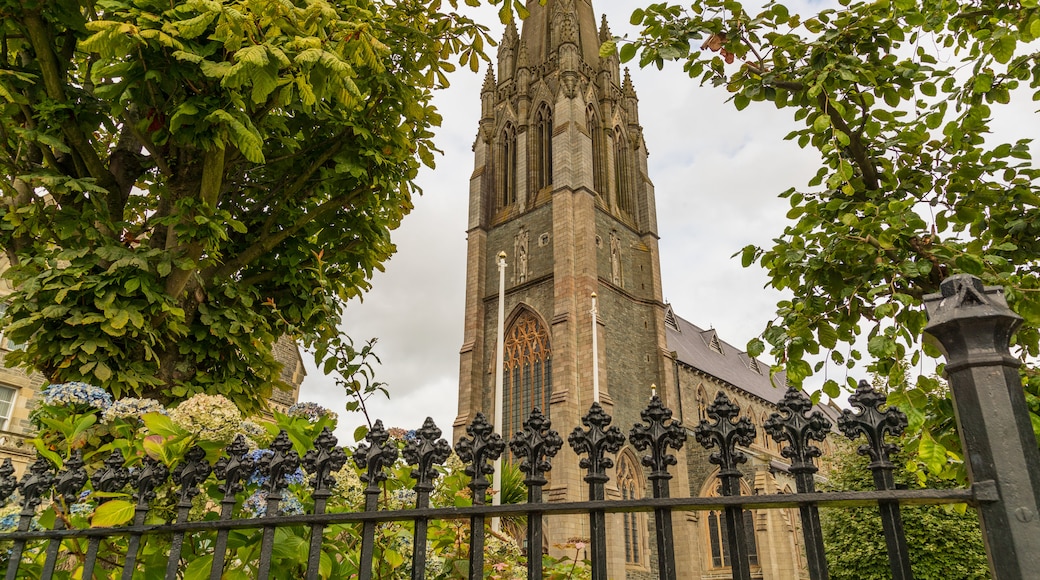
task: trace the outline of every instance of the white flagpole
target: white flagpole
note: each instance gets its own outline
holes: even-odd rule
[[[497,359],[495,379],[495,399],[494,426],[497,433],[504,437],[505,435],[502,423],[503,417],[504,362],[505,358],[504,347],[504,326],[505,304],[504,299],[505,283],[506,253],[503,251],[498,254],[499,286],[498,315],[496,347]],[[495,492],[492,498],[492,505],[501,505],[502,462],[501,457],[495,461],[495,469],[493,477],[493,488]],[[500,531],[500,518],[493,516],[491,524],[492,530],[496,533]]]
[[[600,402],[598,371],[598,357],[597,326],[597,296],[594,291],[591,295],[592,306],[591,310],[592,350],[593,382],[593,396],[594,402]]]

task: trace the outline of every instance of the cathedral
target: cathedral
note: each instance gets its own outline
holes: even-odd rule
[[[579,423],[596,397],[624,433],[637,423],[653,389],[689,430],[698,424],[717,392],[725,392],[755,424],[758,434],[748,453],[741,494],[780,493],[795,488],[786,462],[761,427],[783,395],[783,376],[770,378],[769,367],[716,335],[676,315],[663,299],[654,188],[647,169],[648,154],[639,120],[638,98],[630,76],[622,72],[617,54],[600,55],[600,45],[611,37],[605,17],[598,26],[590,0],[528,1],[530,15],[519,29],[509,24],[499,45],[497,67],[489,69],[480,94],[481,116],[474,145],[475,165],[470,181],[464,339],[461,347],[459,408],[453,431],[457,441],[477,413],[494,416],[497,361],[504,360],[501,434],[517,433],[532,407],[539,407],[564,436]],[[768,580],[807,579],[795,510],[747,511],[753,577]],[[729,557],[721,513],[704,511],[674,513],[679,577],[694,579],[729,579]],[[656,578],[651,513],[615,514],[608,523],[610,578]],[[717,495],[716,468],[690,434],[671,482],[672,497]],[[618,455],[607,492],[609,500],[648,497],[650,484],[634,450],[627,446]],[[588,492],[576,455],[565,450],[555,458],[546,493],[547,501],[582,501]],[[588,521],[578,515],[551,518],[546,547],[588,539]],[[504,312],[503,358],[496,353],[500,305]],[[499,255],[505,253],[505,292],[499,293]]]

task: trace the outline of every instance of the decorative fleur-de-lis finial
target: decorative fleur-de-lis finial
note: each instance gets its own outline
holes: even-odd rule
[[[494,427],[487,420],[483,413],[477,413],[473,421],[466,429],[467,437],[463,437],[456,443],[455,451],[466,464],[465,473],[472,478],[469,486],[473,493],[473,501],[475,505],[482,505],[485,500],[485,492],[490,485],[486,476],[494,473],[493,462],[500,457],[506,445],[501,436],[494,432]]]
[[[821,456],[821,450],[816,446],[811,444],[811,440],[824,441],[832,426],[831,422],[818,410],[812,410],[812,402],[804,392],[794,388],[788,388],[783,398],[778,404],[780,412],[771,414],[768,420],[764,423],[763,428],[777,443],[789,443],[781,449],[781,456],[791,460],[791,473],[815,473],[818,469],[812,460]]]
[[[132,479],[132,486],[135,490],[135,495],[140,506],[145,506],[155,498],[157,488],[166,481],[170,474],[169,470],[166,465],[154,458],[145,456],[140,466],[131,471]]]
[[[880,411],[886,402],[886,396],[872,387],[867,381],[861,379],[854,394],[849,397],[849,403],[859,411],[844,410],[838,420],[838,428],[850,439],[856,439],[861,435],[865,435],[869,443],[859,446],[857,453],[871,457],[871,468],[893,469],[894,465],[890,460],[890,455],[898,450],[898,445],[885,442],[885,435],[899,436],[908,425],[906,415],[894,407],[889,407],[884,411]]]
[[[642,465],[651,469],[648,479],[652,481],[660,479],[665,480],[671,479],[672,475],[667,472],[668,466],[676,465],[677,461],[674,455],[668,452],[668,448],[680,450],[686,441],[686,433],[680,422],[672,419],[672,411],[664,406],[659,396],[654,395],[649,404],[641,413],[641,417],[645,423],[633,425],[629,438],[631,443],[639,451],[650,449],[650,454],[641,458]]]
[[[433,482],[439,473],[434,469],[434,465],[443,464],[451,454],[451,448],[447,441],[441,438],[442,432],[436,425],[431,417],[427,417],[422,427],[416,431],[416,437],[408,441],[402,452],[403,456],[408,464],[416,466],[410,475],[417,481],[414,489],[417,493],[434,491]]]
[[[301,460],[285,430],[281,430],[269,446],[271,453],[263,456],[258,463],[259,470],[267,479],[265,486],[269,494],[279,494],[287,486],[286,477],[296,471],[300,466]]]
[[[131,477],[130,471],[125,465],[125,458],[123,453],[120,449],[116,449],[105,460],[102,468],[95,471],[91,478],[94,491],[106,493],[113,493],[122,490],[129,482]]]
[[[315,447],[307,452],[304,456],[303,461],[304,468],[312,475],[311,484],[315,493],[327,491],[333,485],[334,479],[332,474],[339,471],[346,464],[347,456],[344,450],[338,446],[338,440],[329,428],[325,427],[315,440]]]
[[[22,498],[23,512],[31,512],[41,503],[44,494],[53,486],[55,479],[52,463],[41,455],[32,465],[21,481],[19,487]]]
[[[0,505],[5,504],[17,487],[17,479],[14,474],[15,470],[9,457],[4,459],[0,466]]]
[[[206,458],[206,452],[197,445],[188,450],[184,460],[175,467],[172,476],[174,483],[180,486],[179,507],[190,506],[192,500],[199,492],[199,486],[210,475],[212,468]]]
[[[529,416],[523,423],[523,430],[516,433],[510,442],[509,446],[515,456],[522,459],[519,468],[526,475],[525,484],[529,486],[544,486],[547,482],[544,473],[551,470],[551,459],[562,449],[563,441],[558,432],[551,429],[551,421],[541,413],[540,408],[534,407]]]
[[[754,440],[755,428],[748,417],[739,418],[740,407],[730,401],[721,390],[706,411],[708,416],[714,419],[714,423],[703,419],[694,430],[697,442],[707,449],[718,447],[718,451],[710,453],[709,462],[720,466],[720,476],[740,476],[737,466],[747,461],[746,454],[736,449],[736,445],[749,446]]]
[[[58,472],[57,477],[54,483],[54,492],[63,499],[66,506],[70,505],[78,499],[81,490],[88,480],[88,476],[85,469],[81,451],[77,449],[71,455],[64,463],[64,468]]]
[[[365,494],[379,494],[379,484],[387,479],[387,475],[384,470],[393,464],[398,456],[398,449],[394,444],[388,443],[389,434],[385,429],[381,420],[377,420],[372,428],[365,437],[366,442],[359,445],[355,451],[353,458],[357,466],[365,470],[359,479],[367,484]]]
[[[244,489],[242,482],[250,476],[255,469],[255,464],[252,458],[247,456],[249,449],[244,436],[240,434],[225,448],[225,454],[218,459],[214,466],[214,473],[218,479],[224,482],[219,485],[218,489],[225,494],[225,498],[232,498],[236,494]]]
[[[613,418],[606,413],[598,402],[593,402],[589,412],[582,419],[582,423],[589,429],[585,430],[577,426],[568,437],[568,442],[574,451],[580,455],[585,454],[581,459],[579,464],[581,468],[588,470],[584,480],[589,483],[605,483],[609,479],[606,474],[606,470],[614,466],[613,459],[605,454],[616,454],[621,448],[625,441],[625,435],[615,426],[609,426]]]

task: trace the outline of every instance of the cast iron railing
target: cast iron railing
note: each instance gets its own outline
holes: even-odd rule
[[[713,452],[709,460],[718,466],[722,497],[671,497],[669,468],[677,463],[673,453],[684,445],[687,431],[655,395],[627,437],[643,455],[654,497],[607,502],[603,492],[613,460],[627,436],[596,402],[566,440],[585,471],[589,502],[543,502],[541,488],[564,441],[538,409],[532,410],[523,427],[508,443],[526,477],[528,503],[496,506],[483,505],[494,463],[508,445],[480,413],[454,448],[466,465],[473,506],[429,508],[436,465],[443,463],[451,450],[430,419],[405,446],[401,455],[414,469],[415,508],[380,511],[377,499],[399,450],[379,421],[355,451],[345,451],[327,429],[316,439],[314,448],[301,458],[284,430],[255,464],[239,437],[212,466],[198,447],[171,469],[148,457],[128,469],[128,460],[116,451],[89,477],[78,454],[70,457],[59,472],[41,456],[18,483],[8,460],[0,468],[0,501],[7,502],[18,489],[21,508],[16,532],[0,534],[0,541],[9,542],[6,579],[18,579],[26,550],[44,549],[41,579],[68,565],[64,543],[85,540],[88,548],[75,560],[89,579],[97,570],[101,540],[123,537],[126,549],[122,562],[104,561],[106,578],[118,567],[124,580],[139,574],[139,553],[144,537],[160,536],[169,540],[165,577],[172,580],[183,575],[181,549],[186,536],[216,534],[206,545],[211,580],[243,562],[228,561],[228,538],[236,530],[262,530],[257,578],[271,575],[271,556],[279,527],[310,527],[304,578],[318,579],[325,528],[351,522],[361,525],[358,578],[371,578],[376,527],[379,522],[413,521],[412,578],[425,577],[428,521],[469,519],[469,578],[484,577],[485,520],[514,514],[527,516],[527,544],[537,554],[544,520],[560,514],[583,514],[590,519],[592,577],[607,579],[606,513],[654,512],[656,520],[656,569],[660,578],[676,579],[675,552],[697,548],[673,539],[672,511],[724,511],[733,579],[748,580],[752,576],[743,513],[747,509],[798,508],[809,573],[814,580],[828,578],[818,511],[819,507],[876,505],[880,508],[893,578],[912,578],[899,506],[910,504],[966,503],[978,508],[994,579],[1035,579],[1040,566],[1040,455],[1031,429],[1017,369],[1019,362],[1008,354],[1008,344],[1018,319],[1006,306],[998,289],[983,288],[976,278],[954,277],[944,283],[942,294],[929,297],[930,331],[947,350],[949,377],[972,484],[968,489],[895,489],[890,455],[896,448],[886,437],[901,434],[907,419],[868,384],[862,381],[836,425],[847,437],[866,439],[859,452],[869,457],[877,491],[818,493],[813,486],[818,446],[833,426],[799,391],[789,390],[763,428],[780,445],[798,486],[795,494],[740,496],[739,465],[747,459],[741,448],[750,445],[756,429],[721,392],[707,411],[708,418],[692,428],[697,442]],[[52,500],[60,511],[72,512],[85,489],[112,495],[130,487],[137,502],[132,524],[120,527],[68,529],[60,516],[49,530],[30,529],[42,501]],[[326,512],[333,473],[344,467],[350,454],[363,473],[365,508],[358,512]],[[255,471],[264,475],[268,502],[264,518],[235,518],[236,493]],[[301,464],[310,477],[313,513],[292,516],[278,513],[289,478]],[[176,509],[171,522],[149,523],[156,491],[169,476],[175,483]],[[206,519],[188,517],[202,485],[216,485],[225,496]],[[541,579],[542,570],[534,558],[527,577]]]

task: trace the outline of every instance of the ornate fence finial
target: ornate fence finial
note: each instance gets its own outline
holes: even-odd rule
[[[506,446],[501,436],[494,432],[494,427],[487,420],[483,413],[478,412],[473,421],[466,429],[467,437],[463,437],[456,443],[455,451],[466,464],[465,473],[472,478],[469,486],[473,493],[473,505],[482,505],[485,501],[484,495],[490,484],[486,476],[494,473],[493,462],[500,457]]]
[[[54,492],[64,500],[64,509],[76,502],[82,489],[88,480],[88,476],[85,469],[81,451],[76,449],[64,463],[64,468],[58,472],[54,485]]]
[[[408,464],[416,466],[410,475],[417,481],[413,489],[418,493],[432,492],[434,488],[433,481],[439,474],[433,466],[443,464],[451,454],[451,447],[445,439],[441,438],[442,432],[436,425],[431,417],[427,417],[414,438],[408,441],[402,452],[404,458]]]
[[[706,410],[708,416],[714,419],[714,423],[703,419],[695,429],[696,440],[706,449],[719,448],[717,452],[712,452],[709,458],[710,462],[720,466],[720,476],[724,481],[724,488],[727,476],[741,477],[737,466],[747,461],[746,454],[736,449],[736,445],[749,446],[754,441],[755,427],[747,417],[738,418],[740,410],[739,406],[731,402],[723,392],[719,391],[714,402]]]
[[[629,440],[638,451],[650,450],[650,454],[641,458],[642,465],[651,469],[648,479],[652,481],[672,479],[672,475],[668,473],[668,466],[676,465],[677,461],[674,455],[668,452],[668,448],[680,450],[686,441],[686,432],[679,421],[672,419],[672,411],[664,406],[659,396],[654,395],[649,404],[641,413],[641,417],[645,423],[634,425],[630,433]]]
[[[544,486],[547,482],[544,473],[551,470],[551,459],[562,449],[563,441],[557,431],[551,429],[551,421],[541,413],[540,408],[534,407],[529,416],[523,423],[523,430],[516,433],[509,444],[510,448],[515,456],[522,459],[519,467],[520,471],[526,474],[525,483],[529,488],[533,486]]]
[[[285,430],[281,430],[269,446],[272,453],[264,455],[258,462],[260,473],[268,478],[265,485],[269,494],[269,499],[280,494],[287,486],[286,476],[295,472],[300,466],[301,460]]]
[[[810,398],[798,389],[788,388],[783,398],[778,404],[781,413],[772,413],[762,428],[778,443],[789,443],[781,449],[781,455],[791,461],[791,472],[795,474],[802,473],[814,473],[818,471],[813,459],[821,456],[821,450],[816,446],[811,444],[811,440],[824,441],[832,426],[831,422],[818,410],[813,410]],[[798,490],[806,494],[809,490]]]
[[[398,450],[396,446],[388,443],[389,435],[385,429],[381,420],[377,420],[372,428],[365,437],[366,442],[359,445],[356,450],[353,457],[356,465],[366,471],[360,477],[361,481],[368,485],[364,493],[375,496],[379,493],[379,484],[387,479],[385,468],[389,467],[398,458]]]
[[[129,468],[125,467],[125,458],[123,453],[120,449],[116,449],[105,460],[102,468],[97,470],[90,478],[95,491],[106,493],[112,493],[120,491],[129,483],[131,476]],[[103,497],[101,501],[105,501]]]
[[[14,474],[15,470],[9,457],[4,459],[0,466],[0,505],[5,504],[17,487],[17,479]]]
[[[165,482],[170,473],[166,465],[154,458],[146,456],[140,465],[131,471],[132,480],[131,484],[135,491],[135,496],[138,502],[138,507],[146,509],[148,505],[156,496],[156,488]]]
[[[608,481],[606,470],[614,466],[613,458],[606,456],[606,453],[615,454],[620,450],[625,441],[625,435],[615,426],[609,426],[612,421],[612,417],[606,413],[598,402],[593,402],[589,412],[582,418],[582,422],[589,430],[576,427],[568,438],[568,443],[576,453],[587,455],[580,460],[580,468],[588,470],[584,480],[589,483],[604,483]]]
[[[898,450],[898,445],[885,442],[885,435],[899,436],[907,426],[907,416],[893,406],[881,411],[886,402],[886,396],[872,387],[867,381],[861,379],[854,394],[849,397],[849,403],[859,411],[855,413],[849,410],[844,410],[838,420],[838,428],[850,439],[856,439],[861,435],[865,435],[869,443],[859,446],[857,453],[871,457],[872,462],[869,468],[891,470],[895,465],[890,461],[890,455]]]
[[[28,471],[23,477],[19,485],[19,490],[22,497],[23,514],[27,513],[31,514],[42,501],[44,494],[53,486],[55,478],[52,465],[49,460],[41,456],[31,465]]]
[[[303,458],[303,464],[308,473],[312,473],[311,484],[315,493],[328,492],[334,481],[333,473],[338,472],[346,464],[347,456],[344,450],[338,446],[338,440],[329,428],[325,427],[315,440],[315,447],[307,452]]]
[[[231,499],[245,488],[242,481],[248,478],[255,469],[255,464],[252,458],[247,456],[249,449],[244,436],[240,434],[225,448],[226,454],[219,458],[214,465],[214,473],[218,479],[223,481],[218,487],[227,499]]]
[[[178,507],[190,507],[192,499],[199,493],[199,486],[209,475],[212,469],[206,458],[206,451],[197,445],[188,450],[184,460],[175,467],[172,475],[174,483],[180,486],[180,490]]]

